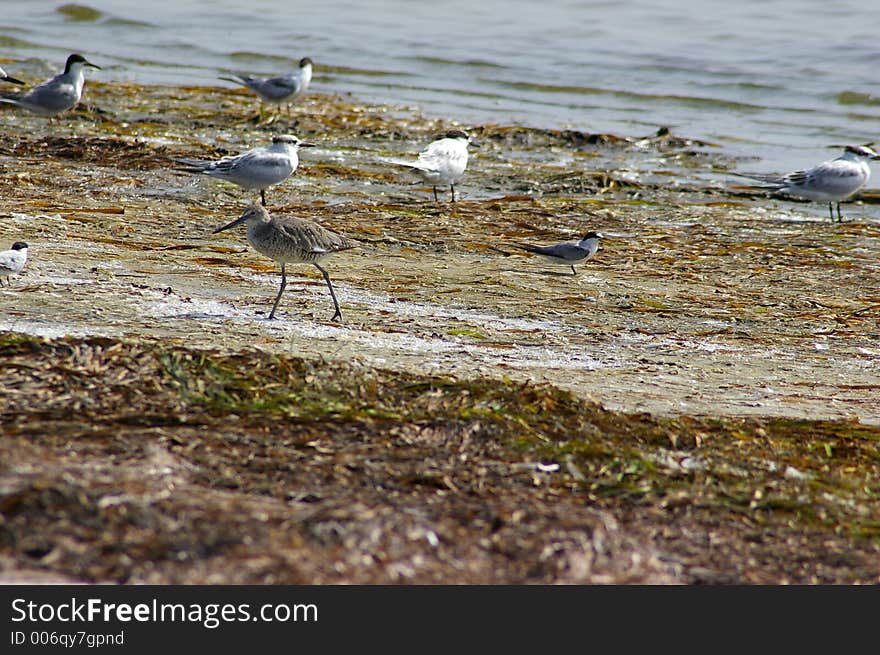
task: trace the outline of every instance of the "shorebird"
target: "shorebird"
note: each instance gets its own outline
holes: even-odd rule
[[[524,244],[514,244],[519,248],[534,254],[540,255],[552,263],[571,266],[573,276],[577,274],[574,264],[587,261],[594,257],[598,250],[599,242],[603,237],[600,233],[589,231],[578,241],[569,241],[547,246]]]
[[[754,185],[753,188],[785,193],[810,200],[828,203],[831,221],[835,221],[833,204],[836,203],[838,222],[842,222],[840,204],[864,187],[870,177],[870,168],[867,161],[880,159],[880,155],[867,145],[845,145],[843,154],[836,159],[820,163],[810,169],[797,171],[782,175],[752,175],[733,172],[729,174],[763,182],[763,185]]]
[[[292,135],[273,136],[271,145],[267,147],[258,147],[236,156],[227,156],[215,161],[202,161],[189,159],[171,158],[172,160],[185,166],[185,172],[207,175],[231,182],[247,190],[259,190],[262,204],[266,205],[265,188],[282,182],[295,172],[299,164],[298,152],[300,148],[314,147],[315,144],[305,142]]]
[[[438,201],[437,185],[449,185],[451,190],[451,201],[455,203],[455,184],[462,176],[467,166],[468,160],[468,145],[479,147],[463,130],[454,129],[448,131],[441,137],[429,144],[424,150],[420,152],[416,161],[407,161],[396,159],[385,160],[390,163],[412,169],[426,182],[432,185],[435,202]]]
[[[321,272],[328,287],[336,310],[330,320],[342,320],[341,311],[328,272],[317,263],[332,254],[356,247],[355,242],[343,236],[328,230],[313,222],[290,216],[271,216],[265,208],[253,202],[239,218],[226,225],[214,230],[213,234],[229,229],[243,223],[247,225],[246,237],[249,244],[257,251],[281,264],[281,282],[279,291],[268,318],[273,319],[280,300],[286,285],[286,263],[311,263]]]
[[[0,252],[0,278],[6,277],[7,285],[11,285],[10,276],[20,273],[23,269],[27,261],[28,253],[28,245],[24,242],[18,241],[13,244],[10,250]],[[2,280],[0,280],[0,286],[2,286]]]
[[[248,88],[258,95],[261,100],[260,112],[258,120],[262,120],[262,103],[277,105],[286,104],[288,116],[290,115],[290,104],[306,92],[312,78],[313,61],[309,58],[305,57],[300,60],[298,68],[283,76],[264,78],[248,75],[221,76],[219,79],[232,82]],[[274,118],[268,122],[274,122]]]
[[[100,67],[89,62],[80,54],[71,54],[67,59],[64,72],[37,86],[20,96],[0,98],[0,102],[14,105],[25,109],[41,116],[52,117],[72,108],[81,100],[84,83],[84,67],[90,67],[100,69]]]
[[[21,85],[26,84],[16,78],[9,76],[0,66],[0,81],[4,81],[10,83]]]

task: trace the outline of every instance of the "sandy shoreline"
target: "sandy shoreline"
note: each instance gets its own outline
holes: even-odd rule
[[[283,128],[256,129],[248,123],[249,97],[219,89],[155,89],[155,95],[136,92],[139,110],[132,111],[109,87],[95,86],[88,97],[101,111],[70,118],[55,137],[40,135],[45,122],[7,113],[6,121],[35,126],[33,135],[7,133],[0,145],[6,156],[4,231],[8,239],[32,242],[32,261],[6,300],[15,302],[0,327],[36,334],[97,334],[180,338],[191,345],[236,348],[256,342],[270,351],[341,359],[359,358],[371,365],[460,375],[489,374],[553,383],[617,409],[665,414],[810,416],[818,419],[849,418],[880,424],[880,291],[880,225],[870,205],[847,205],[849,223],[831,225],[820,206],[743,200],[685,178],[672,189],[642,179],[659,177],[602,167],[640,156],[667,170],[724,168],[687,143],[586,143],[570,134],[488,127],[474,129],[486,146],[477,151],[457,205],[429,202],[430,193],[377,160],[395,149],[402,154],[416,151],[440,125],[413,115],[398,117],[386,108],[366,107],[315,96],[300,111],[294,131],[321,144],[305,154],[297,176],[269,191],[270,209],[308,217],[360,241],[364,247],[328,262],[345,310],[345,326],[326,324],[328,302],[316,271],[298,266],[275,323],[261,320],[278,284],[273,263],[247,248],[243,232],[212,236],[209,231],[237,216],[250,198],[238,188],[168,170],[168,155],[208,156],[221,138],[235,140],[212,153],[244,151]],[[546,243],[574,237],[588,228],[608,233],[598,256],[572,277],[508,246],[513,240]]]
[[[50,129],[43,120],[3,111],[7,130],[0,137],[3,195],[0,223],[5,240],[31,243],[31,262],[11,288],[0,289],[0,331],[48,337],[105,337],[166,348],[206,349],[227,356],[249,351],[403,375],[450,377],[458,381],[496,379],[508,384],[554,385],[583,401],[628,414],[646,413],[659,420],[678,417],[837,420],[851,426],[880,426],[880,225],[875,204],[848,203],[843,224],[829,223],[825,207],[756,198],[720,189],[728,163],[704,145],[668,136],[640,139],[496,126],[467,126],[483,144],[460,187],[462,202],[434,204],[429,191],[379,161],[383,156],[413,154],[446,125],[407,109],[358,105],[350,100],[313,94],[296,113],[295,125],[254,126],[251,96],[218,88],[141,87],[87,83],[87,106]],[[292,267],[276,321],[265,320],[278,284],[275,265],[247,247],[243,229],[212,236],[211,230],[237,217],[251,197],[237,188],[169,170],[169,156],[206,157],[244,150],[286,131],[320,144],[304,154],[296,176],[267,192],[270,211],[294,213],[358,240],[362,247],[327,261],[346,322],[329,323],[333,308],[322,279],[312,267]],[[577,236],[589,228],[607,235],[596,258],[572,276],[513,250],[510,241],[548,243]],[[658,564],[634,579],[693,582],[697,578]],[[870,565],[860,564],[857,580],[871,580]],[[869,480],[877,461],[857,470]]]

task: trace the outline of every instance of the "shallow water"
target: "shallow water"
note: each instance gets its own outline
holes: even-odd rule
[[[60,67],[67,53],[80,50],[105,70],[89,72],[94,79],[177,85],[218,83],[217,74],[236,71],[272,75],[288,70],[303,55],[316,60],[315,91],[353,94],[360,99],[419,107],[425,114],[470,123],[518,124],[640,136],[667,125],[680,135],[717,142],[728,155],[759,158],[741,163],[748,170],[785,171],[836,155],[830,144],[873,141],[880,132],[880,44],[874,32],[880,21],[880,3],[777,0],[722,2],[715,0],[626,0],[622,2],[559,0],[537,3],[525,0],[444,3],[330,0],[311,3],[215,0],[91,1],[83,3],[1,1],[0,54],[10,75],[20,71],[31,79]]]

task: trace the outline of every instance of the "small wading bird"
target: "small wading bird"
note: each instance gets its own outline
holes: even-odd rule
[[[328,287],[335,307],[335,312],[330,320],[342,320],[341,311],[328,272],[317,263],[332,254],[357,247],[355,242],[339,234],[332,232],[313,222],[289,216],[271,216],[264,207],[252,203],[238,219],[213,231],[214,234],[232,228],[244,222],[247,226],[246,237],[249,244],[257,251],[281,264],[281,282],[279,291],[268,318],[273,320],[280,300],[286,285],[286,263],[311,263],[321,272]]]
[[[20,273],[23,269],[27,261],[28,253],[28,245],[20,241],[14,243],[9,250],[0,252],[0,286],[2,286],[2,278],[6,277],[7,285],[11,286],[10,276]]]
[[[258,123],[263,117],[263,103],[279,106],[286,103],[288,116],[290,116],[290,105],[306,91],[312,78],[313,61],[309,58],[305,57],[300,60],[298,68],[283,76],[264,78],[248,75],[221,76],[219,79],[232,82],[247,87],[258,95],[261,101]],[[277,114],[266,123],[270,124],[277,118]]]
[[[577,274],[574,264],[587,261],[594,257],[598,250],[599,242],[603,237],[600,233],[590,231],[581,240],[564,242],[553,245],[543,246],[527,244],[513,244],[519,248],[528,252],[539,255],[552,263],[571,266],[573,276]]]
[[[437,186],[442,185],[449,185],[451,192],[451,201],[455,203],[455,184],[462,176],[467,166],[468,160],[468,145],[479,147],[479,144],[471,140],[467,133],[458,129],[453,129],[429,144],[424,150],[420,152],[416,161],[408,161],[390,158],[387,162],[400,166],[410,168],[426,182],[432,185],[435,202],[438,201]]]
[[[282,135],[273,137],[271,146],[265,147],[258,147],[236,156],[227,156],[215,161],[202,161],[189,159],[171,158],[175,162],[185,166],[184,171],[189,173],[202,174],[221,179],[235,184],[246,190],[259,190],[262,204],[266,205],[265,191],[268,187],[282,182],[295,172],[299,164],[298,152],[300,148],[314,147],[314,144],[304,142],[292,135]]]
[[[3,81],[14,84],[23,85],[26,84],[16,78],[9,76],[0,66],[0,81]]]
[[[0,98],[0,102],[14,105],[25,109],[33,113],[51,118],[76,106],[81,98],[84,85],[84,67],[90,67],[100,69],[100,67],[89,62],[80,54],[71,54],[67,60],[64,72],[37,86],[20,96]]]
[[[843,154],[836,159],[820,163],[809,169],[792,172],[782,176],[772,175],[755,175],[736,173],[730,174],[762,182],[765,184],[751,186],[753,188],[785,193],[810,200],[828,203],[831,221],[834,221],[834,203],[836,203],[838,222],[842,222],[840,204],[863,188],[870,178],[870,168],[867,161],[880,159],[880,155],[871,148],[871,144],[845,146]]]

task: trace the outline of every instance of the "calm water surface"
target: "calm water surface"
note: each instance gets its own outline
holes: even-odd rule
[[[517,124],[642,136],[668,125],[678,134],[718,142],[729,155],[760,158],[743,165],[754,170],[790,170],[836,154],[827,145],[880,139],[880,2],[809,0],[620,0],[612,2],[581,0],[381,1],[314,0],[310,2],[203,0],[87,0],[74,9],[63,9],[64,2],[0,0],[0,57],[9,73],[57,69],[71,51],[81,52],[105,70],[89,72],[92,79],[168,84],[225,84],[215,79],[219,73],[250,72],[269,75],[286,71],[305,55],[316,61],[315,91],[352,93],[359,99],[417,106],[425,113],[473,123]]]

